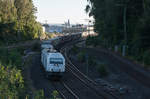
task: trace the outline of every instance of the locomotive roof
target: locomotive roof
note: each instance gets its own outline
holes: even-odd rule
[[[47,56],[54,58],[64,58],[62,54],[58,52],[56,53],[49,53],[49,55]]]
[[[42,43],[41,48],[52,48],[50,49],[54,48],[51,44],[43,44]]]
[[[43,53],[47,54],[49,57],[53,57],[56,58],[54,57],[59,58],[64,58],[63,55],[55,50],[51,49],[43,49],[42,52]]]

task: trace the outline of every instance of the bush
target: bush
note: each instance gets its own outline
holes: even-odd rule
[[[23,56],[25,55],[24,52],[26,49],[25,47],[19,47],[18,49],[17,47],[17,52],[21,53],[19,54]]]
[[[50,38],[54,38],[55,37],[55,33],[46,33],[49,39]]]
[[[93,57],[89,56],[88,59],[88,65],[92,66],[96,66],[97,64],[95,57]]]
[[[21,50],[16,49],[12,50],[8,50],[4,48],[5,49],[0,49],[0,55],[1,53],[0,58],[0,62],[5,65],[7,65],[12,64],[12,65],[17,67],[21,65],[22,61],[22,59]]]
[[[12,66],[11,67],[5,66],[4,66],[0,64],[0,79],[1,77],[0,82],[0,94],[1,92],[0,97],[0,99],[20,99],[18,98],[22,95],[21,93],[23,92],[24,88],[24,83],[22,75],[20,70],[17,69]]]
[[[99,46],[100,39],[97,35],[97,37],[92,36],[88,36],[87,40],[86,41],[86,45],[93,45],[95,48],[98,44]]]
[[[52,98],[50,99],[61,99],[57,97],[60,95],[59,94],[58,91],[54,90],[52,94]]]
[[[106,64],[99,64],[98,67],[98,71],[102,77],[109,75],[108,74],[108,72],[106,68]]]
[[[32,47],[32,50],[35,51],[40,51],[40,45],[37,41]]]
[[[4,45],[2,41],[0,41],[0,46],[3,46]]]
[[[75,45],[74,45],[71,50],[75,55],[78,51],[78,47]]]
[[[12,63],[13,65],[17,66],[17,67],[21,65],[22,61],[22,57],[20,52],[17,51],[19,50],[14,49],[16,50],[14,50],[10,52],[9,51],[8,61]]]
[[[43,90],[39,90],[35,92],[34,95],[34,99],[45,99],[44,96],[44,91]]]
[[[79,53],[78,56],[77,56],[79,61],[84,62],[85,62],[86,59],[85,52],[83,51]]]
[[[8,63],[8,50],[5,48],[1,48],[0,51],[0,62],[3,63]]]
[[[146,51],[145,51],[143,55],[143,60],[145,65],[149,65],[150,65],[150,50]],[[148,66],[146,66],[146,67],[147,67]]]

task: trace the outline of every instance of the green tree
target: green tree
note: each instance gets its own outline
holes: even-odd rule
[[[150,17],[150,1],[148,0],[86,0],[90,3],[88,4],[85,10],[89,15],[94,17],[95,21],[94,27],[96,32],[99,33],[99,37],[101,38],[101,42],[103,41],[104,43],[103,44],[108,47],[114,47],[114,45],[120,45],[120,46],[126,43],[128,46],[128,54],[136,57],[141,55],[147,50],[150,48],[150,30],[149,26],[150,20],[149,15]]]
[[[7,99],[11,99],[16,98],[14,99],[19,99],[20,94],[23,90],[24,86],[23,82],[24,83],[21,73],[21,71],[16,69],[17,68],[6,67],[1,64],[0,65],[0,94],[1,92],[0,97],[2,99],[6,98]]]
[[[0,0],[0,41],[3,42],[7,42],[9,43],[23,40],[34,39],[37,34],[39,35],[35,38],[39,37],[40,34],[41,36],[42,30],[41,25],[37,22],[36,21],[36,17],[34,16],[36,12],[37,11],[35,6],[33,5],[33,1],[31,0]]]

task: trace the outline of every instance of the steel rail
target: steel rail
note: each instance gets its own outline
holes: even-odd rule
[[[79,99],[79,98],[68,86],[63,82],[61,82],[66,89],[77,99]]]
[[[114,98],[117,99],[121,99],[117,96],[112,94],[114,93],[108,92],[100,92],[102,93],[98,92],[98,91],[95,87],[90,84],[91,83],[95,85],[99,85],[97,83],[88,77],[79,70],[78,69],[71,61],[68,57],[67,54],[66,50],[68,45],[63,47],[62,47],[60,51],[63,53],[64,53],[64,55],[69,64],[68,65],[70,68],[72,68],[68,70],[72,72],[70,73],[73,73],[74,77],[75,76],[81,81],[85,84],[87,84],[85,85],[91,88],[97,93],[98,93],[98,95],[103,97],[105,99],[109,99],[105,97],[107,96],[105,95],[109,95],[108,94]],[[79,74],[87,80],[88,81],[83,80],[82,78],[77,75],[78,74]],[[72,69],[74,69],[72,70],[79,72],[77,74],[73,72],[71,69]],[[78,42],[75,42],[72,44],[76,43]]]

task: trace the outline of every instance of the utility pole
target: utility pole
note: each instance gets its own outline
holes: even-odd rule
[[[87,66],[86,71],[87,76],[88,76],[89,68],[88,64],[89,66],[88,61],[88,54],[86,54],[86,66],[87,64],[86,68]]]
[[[127,30],[126,17],[127,9],[127,5],[125,3],[124,8],[124,19],[123,17],[124,21],[123,20],[124,24],[124,38],[125,44],[123,46],[123,50],[122,55],[125,56],[126,54],[127,42]]]
[[[127,7],[128,6],[124,5],[124,22],[123,20],[124,24],[124,35],[125,45],[127,45],[127,25],[126,18],[127,14],[126,16],[127,12]]]
[[[124,10],[123,11],[123,18],[124,32],[124,42],[122,55],[125,56],[126,52],[125,54],[127,46],[127,2],[124,2],[124,4],[116,4],[116,6],[122,6]]]
[[[144,14],[145,14],[146,7],[145,2],[145,0],[143,0],[143,4]]]

